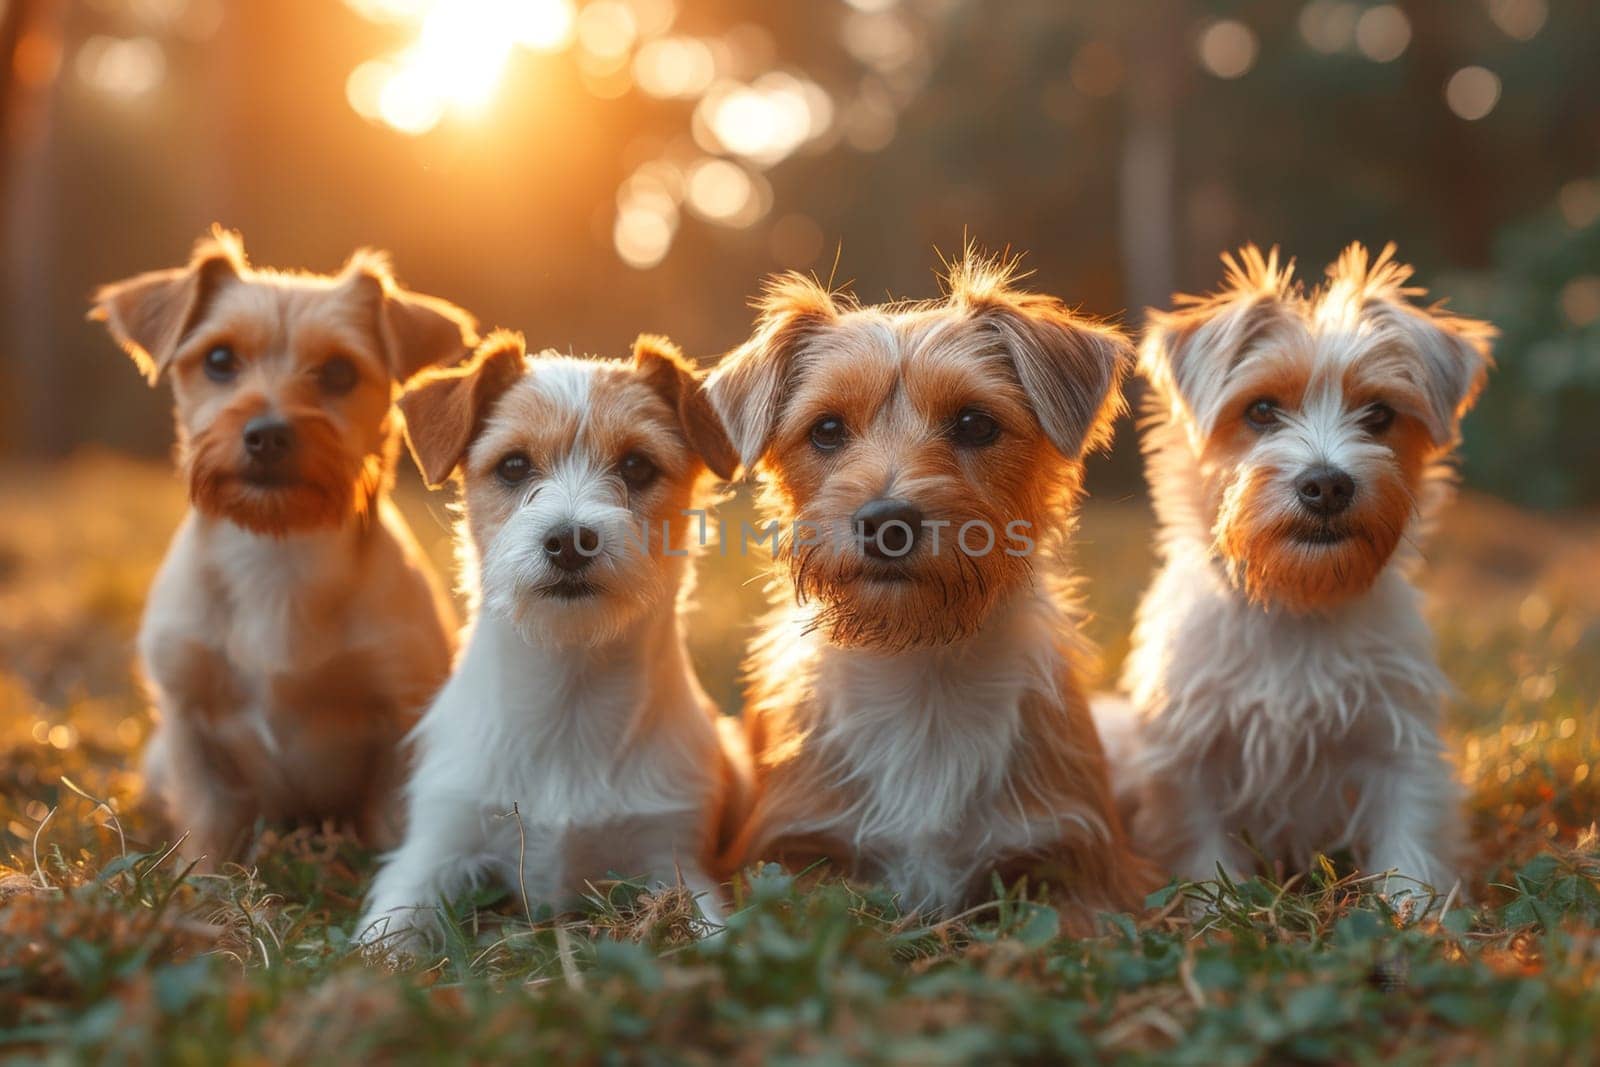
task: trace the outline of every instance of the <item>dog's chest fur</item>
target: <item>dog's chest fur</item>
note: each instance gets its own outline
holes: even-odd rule
[[[820,768],[839,804],[778,831],[836,839],[855,855],[860,874],[888,878],[907,906],[957,906],[976,878],[1008,855],[1051,842],[1060,813],[1028,813],[1016,775],[1023,739],[1024,701],[1054,698],[1060,666],[1052,635],[1028,607],[1013,607],[963,645],[886,655],[830,646],[809,634],[812,673],[809,696],[801,705],[807,761]]]
[[[670,617],[661,642],[644,638],[626,653],[654,662],[651,669],[533,647],[500,618],[486,614],[477,621],[459,667],[415,731],[421,759],[409,788],[420,807],[429,807],[428,797],[447,796],[477,813],[473,830],[486,845],[478,863],[516,884],[519,858],[529,894],[545,899],[578,892],[609,873],[630,877],[672,869],[672,856],[699,858],[705,852],[719,781],[715,730],[686,669]]]
[[[292,817],[308,810],[328,813],[359,801],[328,792],[366,779],[350,772],[374,762],[379,745],[391,745],[407,725],[399,694],[385,691],[382,648],[366,647],[354,639],[349,616],[357,596],[348,543],[335,533],[304,535],[279,540],[250,534],[226,524],[211,524],[202,533],[191,519],[180,532],[152,591],[140,637],[141,658],[165,714],[178,716],[223,778],[254,794],[269,817]]]
[[[1174,556],[1160,573],[1142,609],[1125,676],[1136,707],[1145,720],[1139,777],[1148,783],[1187,775],[1224,786],[1211,800],[1241,827],[1267,839],[1280,832],[1315,835],[1327,827],[1347,827],[1364,768],[1410,747],[1422,752],[1437,747],[1436,722],[1447,684],[1437,666],[1414,588],[1393,568],[1365,595],[1327,614],[1298,616],[1251,606],[1197,553]]]

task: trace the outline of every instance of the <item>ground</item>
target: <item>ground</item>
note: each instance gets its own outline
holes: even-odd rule
[[[364,963],[346,944],[373,858],[340,838],[303,830],[268,838],[252,866],[203,877],[180,867],[163,829],[140,811],[135,758],[150,725],[131,667],[131,642],[145,589],[183,505],[181,488],[161,466],[92,454],[55,468],[0,468],[0,1055],[81,1060],[365,1062],[420,1059],[741,1062],[860,1059],[898,1063],[1056,1061],[1083,1058],[1219,1063],[1292,1060],[1586,1062],[1600,1042],[1600,742],[1600,518],[1533,516],[1469,494],[1447,514],[1428,550],[1430,607],[1446,668],[1460,689],[1447,719],[1477,845],[1468,903],[1453,901],[1440,919],[1398,913],[1332,866],[1291,880],[1169,886],[1139,915],[1112,917],[1098,938],[1064,939],[1049,908],[1014,895],[934,926],[896,914],[891,900],[836,884],[801,893],[774,870],[752,875],[726,935],[695,943],[681,897],[601,884],[589,912],[533,924],[508,897],[463,910],[447,955],[398,973]],[[1150,566],[1147,510],[1137,501],[1098,501],[1086,512],[1079,556],[1095,634],[1111,667],[1123,656],[1126,625]],[[721,566],[704,578],[692,635],[696,662],[717,699],[736,705],[738,652],[761,600],[759,582]],[[449,566],[445,496],[403,485],[401,503],[440,566]]]

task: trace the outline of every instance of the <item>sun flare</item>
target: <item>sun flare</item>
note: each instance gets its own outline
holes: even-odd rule
[[[491,105],[514,49],[521,48],[544,53],[564,49],[573,37],[578,16],[571,0],[347,0],[358,13],[373,20],[415,25],[416,37],[410,46],[390,57],[369,61],[353,70],[346,84],[348,101],[357,113],[407,134],[420,135],[434,128],[449,112],[469,117],[480,115]]]

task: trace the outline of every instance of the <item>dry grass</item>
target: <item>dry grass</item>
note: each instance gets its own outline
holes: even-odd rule
[[[372,858],[338,836],[304,830],[268,836],[255,866],[203,877],[181,870],[162,831],[138,809],[133,761],[149,722],[131,672],[131,641],[144,591],[182,507],[181,489],[161,467],[90,455],[58,469],[0,469],[0,1053],[107,1059],[359,1061],[462,1058],[647,1059],[714,1063],[831,1056],[897,1062],[1052,1061],[1067,1057],[1242,1062],[1288,1059],[1580,1062],[1600,1046],[1600,849],[1590,828],[1600,809],[1600,519],[1531,517],[1490,501],[1469,498],[1447,517],[1429,563],[1433,613],[1446,666],[1461,690],[1450,719],[1479,847],[1471,907],[1454,902],[1441,921],[1400,914],[1331,867],[1290,881],[1172,886],[1140,917],[1119,917],[1099,939],[1062,939],[1049,909],[1014,897],[934,927],[897,914],[890,900],[835,884],[802,893],[776,872],[754,878],[726,935],[696,943],[684,895],[597,884],[590,909],[555,921],[531,921],[513,895],[462,902],[447,955],[399,975],[370,967],[348,950],[347,936]],[[1139,504],[1096,504],[1086,514],[1079,556],[1108,664],[1122,656],[1126,623],[1149,571],[1148,516]],[[754,574],[719,562],[702,579],[692,651],[712,693],[736,703],[738,651],[763,600]],[[443,499],[404,486],[401,503],[442,567],[450,561]]]

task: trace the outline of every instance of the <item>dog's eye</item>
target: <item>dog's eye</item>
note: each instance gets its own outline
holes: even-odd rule
[[[625,482],[631,489],[641,489],[653,482],[659,472],[655,464],[646,456],[638,452],[630,452],[622,457],[618,465],[618,471]]]
[[[810,430],[810,439],[814,447],[821,451],[830,452],[839,448],[845,442],[846,432],[844,422],[837,417],[829,416],[817,421]]]
[[[1268,398],[1262,398],[1254,401],[1247,407],[1245,414],[1246,421],[1254,428],[1258,430],[1265,430],[1277,424],[1280,410],[1276,402]]]
[[[951,430],[951,435],[957,444],[969,447],[980,447],[993,443],[1000,435],[1000,425],[995,419],[984,412],[968,409],[958,413]]]
[[[239,367],[237,358],[230,346],[218,345],[208,351],[203,360],[203,369],[207,377],[213,381],[221,383],[230,382],[236,377]]]
[[[318,380],[320,388],[329,394],[340,395],[347,393],[356,385],[359,378],[358,371],[350,359],[340,356],[335,356],[324,362],[318,370]]]
[[[1382,435],[1391,427],[1395,419],[1396,413],[1391,407],[1382,403],[1375,403],[1368,408],[1361,421],[1361,425],[1366,432],[1374,436]]]
[[[509,486],[516,486],[527,480],[533,474],[533,464],[528,456],[521,452],[513,452],[503,457],[495,466],[495,475],[503,483]]]

